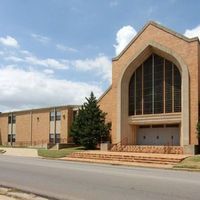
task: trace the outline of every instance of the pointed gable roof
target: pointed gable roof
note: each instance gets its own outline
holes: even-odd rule
[[[186,41],[187,42],[199,41],[198,37],[190,38],[187,37],[182,34],[176,32],[160,24],[153,21],[149,21],[137,34],[127,45],[121,52],[120,54],[112,59],[114,61],[118,60],[124,53],[134,42],[147,28],[148,27],[151,25],[157,28],[174,36]]]

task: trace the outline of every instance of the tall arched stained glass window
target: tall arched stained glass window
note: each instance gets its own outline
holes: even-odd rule
[[[170,61],[163,58],[163,57],[153,54],[139,66],[133,74],[130,81],[129,86],[129,115],[155,114],[164,113],[181,112],[181,75],[179,70],[175,64]]]

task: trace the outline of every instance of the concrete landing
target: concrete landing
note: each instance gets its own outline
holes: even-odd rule
[[[1,155],[4,155],[17,156],[32,157],[38,157],[37,149],[21,148],[4,147],[3,147],[0,147],[0,151],[1,149],[5,151],[6,152]]]

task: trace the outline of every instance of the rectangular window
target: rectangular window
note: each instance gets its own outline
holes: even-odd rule
[[[12,142],[15,142],[16,140],[16,134],[13,134],[12,137]]]
[[[150,56],[144,63],[143,67],[144,81],[143,95],[144,103],[144,114],[152,114],[152,56]]]
[[[11,142],[11,134],[8,134],[8,142]]]
[[[50,113],[50,121],[54,121],[55,118],[54,117],[56,117],[56,121],[62,120],[61,119],[61,112],[60,111],[56,111],[56,116],[55,116],[55,112],[53,111],[51,112]]]
[[[56,134],[56,143],[60,143],[60,134]]]
[[[14,125],[16,122],[16,116],[13,115],[12,122]]]
[[[16,134],[8,134],[8,142],[15,142],[16,140]]]
[[[57,121],[61,120],[61,112],[56,112],[56,119]]]
[[[177,67],[174,67],[174,112],[181,112],[181,77],[179,71]]]
[[[164,60],[162,57],[155,55],[154,56],[154,113],[163,113],[163,76]]]
[[[53,110],[51,113],[50,111],[50,121],[54,121],[55,114]]]
[[[135,73],[134,73],[130,81],[129,86],[129,116],[132,115],[136,114],[135,113]]]
[[[12,118],[10,114],[8,117],[8,124],[11,124],[12,120]]]
[[[50,133],[49,136],[49,142],[52,143],[54,142],[54,134]]]
[[[8,118],[8,124],[14,123],[13,124],[17,123],[16,122],[16,116],[14,115],[9,115]]]
[[[142,114],[142,66],[140,66],[136,71],[136,114],[138,115]]]
[[[172,63],[170,61],[166,60],[165,61],[165,112],[167,113],[171,113],[172,111]]]

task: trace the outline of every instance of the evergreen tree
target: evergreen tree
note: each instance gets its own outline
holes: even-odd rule
[[[92,91],[91,94],[89,98],[86,98],[86,102],[83,105],[79,110],[77,116],[76,116],[74,121],[73,121],[70,133],[73,138],[73,141],[77,144],[84,146],[87,149],[95,149],[97,145],[101,142],[104,142],[109,140],[109,133],[111,128],[111,124],[110,123],[106,123],[105,120],[106,113],[102,112],[97,104],[97,100]]]

